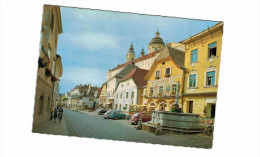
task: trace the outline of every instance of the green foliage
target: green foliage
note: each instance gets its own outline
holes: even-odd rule
[[[175,108],[177,107],[171,109],[172,112],[183,113],[183,110],[180,108]]]
[[[68,98],[64,97],[63,100],[64,101],[68,100]]]

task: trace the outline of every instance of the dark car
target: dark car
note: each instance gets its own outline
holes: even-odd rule
[[[106,119],[106,118],[109,119],[116,119],[114,120],[121,119],[126,119],[126,114],[125,114],[121,111],[111,111],[107,114],[104,115],[107,115],[103,117]]]
[[[107,112],[107,109],[103,108],[97,112],[99,113],[97,114],[101,115]]]
[[[141,113],[137,113],[133,115],[129,122],[133,124],[137,124],[139,119],[142,119],[142,122],[146,122],[151,121],[151,116],[150,115],[146,113],[140,112]]]

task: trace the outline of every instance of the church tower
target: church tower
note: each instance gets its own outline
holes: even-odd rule
[[[128,52],[126,56],[126,60],[127,62],[131,61],[135,59],[135,54],[133,46],[132,42]]]
[[[140,53],[139,57],[141,57],[145,55],[144,49],[142,47],[142,51]]]
[[[160,33],[158,31],[157,29],[157,31],[154,38],[153,38],[149,44],[148,49],[149,52],[147,53],[151,53],[159,50],[165,46],[165,45],[162,38],[160,38]]]

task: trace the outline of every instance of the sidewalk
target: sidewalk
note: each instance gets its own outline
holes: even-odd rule
[[[65,118],[63,116],[63,118],[59,124],[58,119],[57,117],[55,124],[53,120],[51,121],[49,120],[46,122],[41,126],[37,128],[32,131],[34,133],[50,134],[57,135],[65,135],[69,136],[70,135],[69,131],[67,127]]]

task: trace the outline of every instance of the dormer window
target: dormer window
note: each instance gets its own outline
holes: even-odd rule
[[[209,54],[208,58],[216,57],[217,53],[216,55],[217,51],[217,42],[215,42],[208,45],[210,46],[208,48]]]

